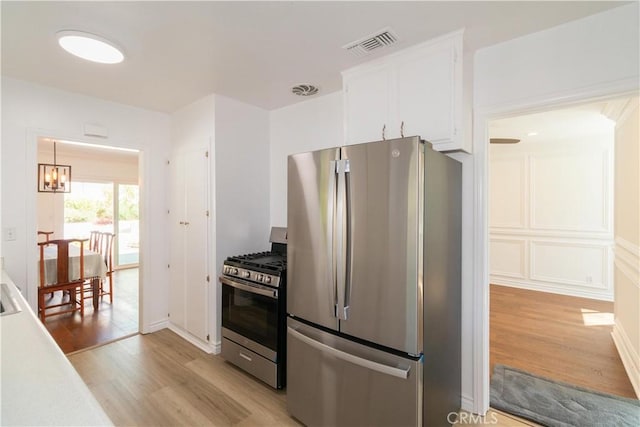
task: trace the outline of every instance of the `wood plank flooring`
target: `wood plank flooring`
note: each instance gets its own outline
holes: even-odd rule
[[[103,407],[115,425],[140,426],[183,426],[206,425],[229,426],[299,426],[298,422],[287,414],[285,404],[285,392],[275,390],[215,355],[206,354],[167,329],[152,334],[139,335],[71,355],[69,359]]]
[[[46,319],[45,326],[63,352],[69,353],[93,346],[98,345],[139,332],[138,319],[138,268],[114,271],[114,304],[109,303],[108,296],[100,300],[98,310],[94,311],[93,306],[90,299],[85,300],[85,314],[82,318],[79,313],[63,314]],[[52,298],[47,300],[47,304],[57,304],[63,299],[68,300],[68,295],[63,297],[62,292],[56,292]]]
[[[286,413],[286,391],[277,391],[225,361],[219,356],[207,354],[166,329],[152,334],[135,336],[69,355],[70,360],[101,404],[115,425],[142,426],[218,425],[223,426],[295,426],[300,424]],[[502,363],[560,380],[611,393],[631,397],[633,392],[612,344],[610,335],[611,325],[597,325],[606,322],[612,309],[611,303],[545,294],[511,288],[491,286],[491,364]],[[457,425],[530,426],[535,424],[492,409],[484,418],[484,422],[478,422],[477,416]]]
[[[620,359],[611,336],[613,324],[613,303],[604,301],[573,297],[495,285],[491,285],[490,296],[490,359],[491,373],[496,363],[507,365],[546,377],[603,392],[626,397],[637,398]]]
[[[275,390],[215,355],[206,354],[168,329],[151,334],[135,336],[70,355],[69,359],[116,426],[186,426],[203,425],[251,427],[258,426],[301,426],[299,422],[288,415],[286,408],[286,391]],[[480,426],[515,427],[538,426],[531,422],[491,409],[484,418],[461,413],[457,426]]]

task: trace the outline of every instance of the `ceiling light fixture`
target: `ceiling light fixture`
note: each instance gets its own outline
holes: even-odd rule
[[[68,52],[81,58],[91,61],[106,64],[114,64],[122,62],[124,58],[122,51],[111,42],[99,36],[84,32],[72,30],[64,30],[56,33],[59,45]]]
[[[56,142],[54,139],[53,144],[53,164],[39,163],[38,166],[38,192],[59,193],[57,192],[68,193],[71,191],[71,166],[57,164],[56,147]]]

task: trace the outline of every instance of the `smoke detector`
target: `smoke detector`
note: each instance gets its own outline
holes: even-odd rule
[[[317,93],[319,89],[315,86],[310,84],[300,84],[300,85],[293,86],[291,90],[295,95],[302,96],[309,96],[313,95]]]
[[[391,28],[387,27],[355,41],[341,47],[358,57],[366,56],[376,49],[387,47],[396,43],[400,39]]]

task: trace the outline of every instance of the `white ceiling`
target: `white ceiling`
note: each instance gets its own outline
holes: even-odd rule
[[[216,93],[267,109],[279,108],[306,99],[290,94],[290,87],[303,82],[320,86],[320,95],[341,90],[340,71],[379,56],[465,27],[465,50],[471,51],[628,3],[611,1],[463,2],[434,2],[428,1],[396,2],[267,2],[165,2],[128,1],[108,2],[21,2],[1,1],[2,75],[157,111],[172,112],[208,94]],[[84,30],[111,40],[124,48],[126,60],[116,65],[95,64],[72,56],[58,47],[54,33],[66,29]],[[385,27],[390,27],[399,35],[400,43],[359,59],[341,48],[345,45]]]

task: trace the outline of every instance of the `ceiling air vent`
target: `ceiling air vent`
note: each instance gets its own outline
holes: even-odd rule
[[[317,93],[319,89],[315,86],[310,84],[301,84],[296,86],[292,87],[291,91],[296,95],[301,96],[309,96],[313,95]]]
[[[367,55],[373,50],[386,47],[396,43],[399,39],[397,35],[388,27],[354,42],[350,42],[342,47],[356,56],[361,57]]]

